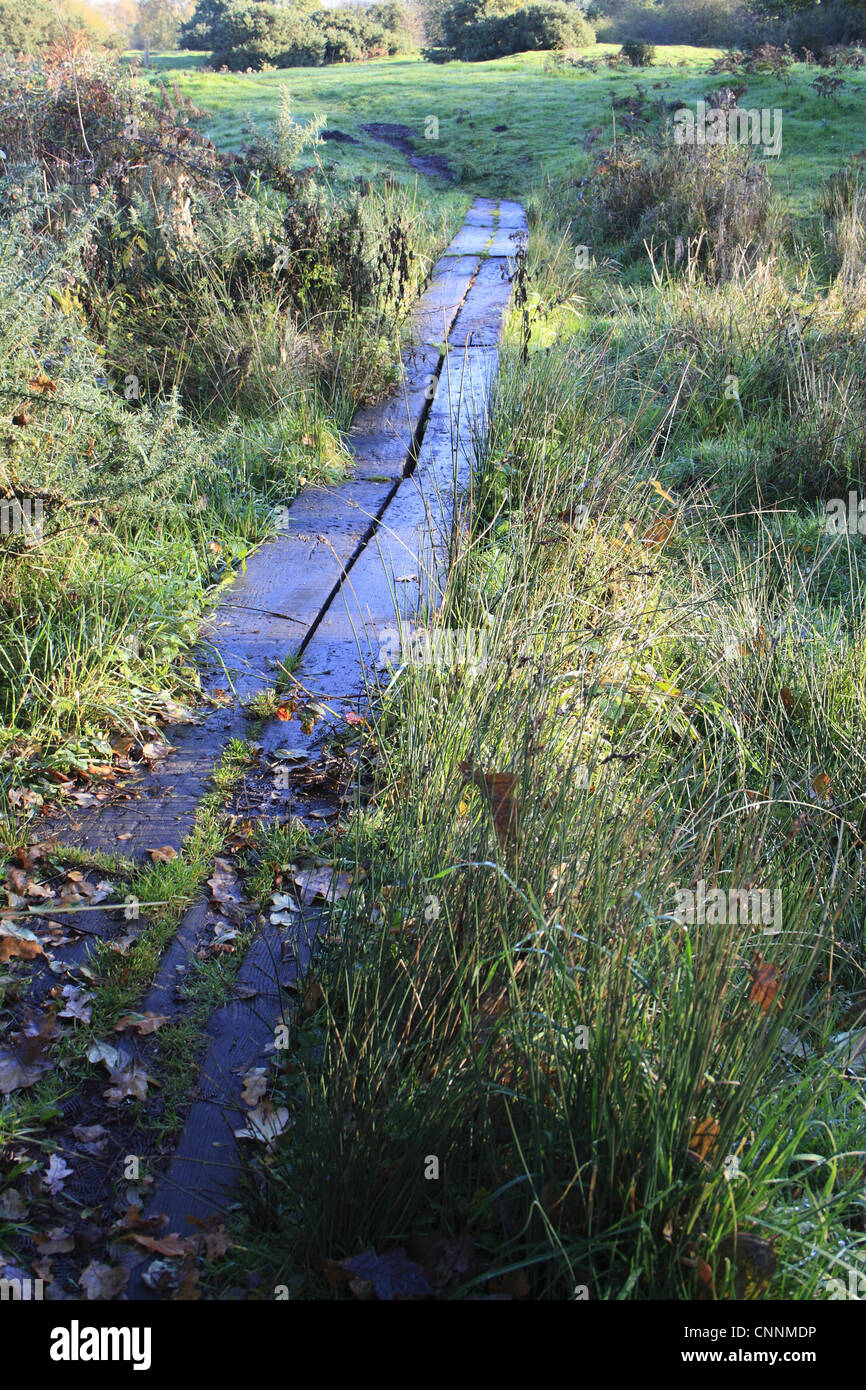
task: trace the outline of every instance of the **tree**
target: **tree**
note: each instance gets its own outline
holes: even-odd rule
[[[138,17],[132,37],[132,44],[137,47],[149,46],[156,49],[173,49],[179,45],[181,28],[192,13],[192,0],[139,0]]]
[[[111,25],[99,12],[82,0],[66,0],[59,8],[50,0],[0,0],[0,50],[15,53],[34,53],[55,41],[62,40],[65,32],[83,31],[94,43],[102,44],[110,42],[112,32]]]
[[[192,14],[181,27],[179,41],[183,48],[199,51],[212,50],[216,45],[216,36],[229,8],[230,0],[197,0]]]
[[[180,28],[179,41],[183,48],[199,51],[213,51],[224,53],[233,46],[232,36],[238,32],[238,25],[246,25],[260,35],[269,24],[281,22],[273,17],[278,10],[295,23],[309,16],[321,0],[280,0],[280,4],[267,0],[195,0],[192,12]],[[262,18],[266,12],[269,19]]]
[[[763,18],[780,19],[788,19],[810,10],[818,10],[821,6],[821,0],[749,0],[749,8],[757,15]],[[862,8],[862,0],[835,0],[837,8],[853,8],[859,4]]]
[[[585,19],[582,8],[573,3],[568,4],[553,0],[526,4],[521,0],[453,0],[442,13],[441,26],[443,49],[424,51],[434,61],[452,58],[468,61],[484,61],[522,51],[572,48],[592,44],[595,34]]]

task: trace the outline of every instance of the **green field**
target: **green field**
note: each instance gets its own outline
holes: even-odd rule
[[[239,148],[248,117],[257,123],[274,119],[283,89],[289,91],[298,118],[324,113],[329,127],[359,138],[359,147],[329,144],[322,157],[338,171],[373,176],[384,167],[401,174],[412,172],[399,154],[385,151],[361,132],[361,124],[376,121],[404,124],[417,131],[421,149],[427,117],[438,117],[440,139],[428,142],[432,152],[445,156],[464,183],[490,195],[521,198],[539,177],[569,175],[587,164],[581,143],[589,131],[601,126],[605,137],[613,135],[611,100],[645,86],[649,96],[690,105],[726,83],[725,77],[707,75],[707,67],[722,51],[687,47],[659,47],[659,64],[646,70],[545,72],[551,54],[525,54],[484,63],[454,63],[442,66],[407,58],[326,68],[302,68],[252,74],[198,74],[203,59],[191,54],[163,54],[152,64],[166,80],[176,80],[182,91],[211,115],[204,128],[221,148]],[[808,87],[817,70],[797,64],[788,86],[768,74],[749,77],[740,105],[783,109],[783,149],[773,174],[793,205],[803,207],[814,184],[847,157],[859,153],[866,143],[864,103],[866,72],[845,72],[849,86],[837,102],[822,98]],[[600,44],[586,54],[595,57],[616,47]]]

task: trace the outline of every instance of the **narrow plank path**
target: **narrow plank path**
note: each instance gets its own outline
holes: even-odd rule
[[[210,618],[205,634],[213,655],[202,668],[202,685],[212,696],[230,684],[232,699],[196,724],[175,726],[166,732],[173,751],[138,785],[135,799],[53,824],[54,841],[142,858],[152,846],[182,847],[215,766],[230,739],[249,734],[243,701],[274,684],[274,669],[292,653],[302,657],[295,673],[302,686],[331,709],[357,709],[374,699],[381,633],[437,605],[449,533],[471,477],[474,438],[486,428],[487,401],[498,367],[497,345],[511,293],[510,271],[517,248],[526,236],[526,220],[520,205],[479,198],[437,266],[413,316],[413,343],[406,353],[400,394],[356,416],[349,439],[356,464],[352,477],[340,487],[307,489],[291,504],[284,528],[254,554]],[[195,1224],[225,1211],[240,1164],[234,1130],[243,1124],[242,1077],[251,1067],[266,1065],[276,1026],[296,1005],[295,985],[310,961],[324,912],[309,907],[300,912],[298,930],[260,925],[237,975],[231,1000],[209,1018],[196,1092],[176,1148],[147,1205],[146,1214],[167,1216],[164,1231],[188,1235]],[[207,919],[208,903],[204,898],[190,906],[164,955],[141,1011],[172,1012],[178,977],[190,962]],[[124,930],[104,911],[77,917],[82,935],[55,953],[52,969],[34,970],[34,998],[58,982],[58,958],[74,969],[85,963],[93,942]],[[266,721],[258,737],[265,759],[278,748],[310,752],[313,738],[296,722]],[[117,1248],[115,1255],[130,1267],[126,1298],[157,1297],[145,1279],[151,1257]],[[132,1135],[126,1152],[147,1152]]]

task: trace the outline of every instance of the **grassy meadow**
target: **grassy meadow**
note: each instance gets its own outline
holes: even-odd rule
[[[152,66],[209,114],[205,129],[221,148],[237,148],[243,140],[246,122],[273,119],[285,89],[299,118],[325,115],[327,126],[358,138],[360,147],[329,143],[322,158],[335,169],[369,176],[384,167],[404,175],[412,171],[396,152],[387,155],[360,130],[368,122],[405,124],[419,133],[418,149],[444,155],[463,182],[490,196],[522,198],[541,177],[567,177],[578,167],[586,135],[601,126],[605,140],[611,133],[611,100],[644,87],[650,100],[689,104],[726,84],[724,78],[707,77],[707,68],[722,50],[659,46],[652,69],[555,69],[554,54],[530,53],[479,63],[455,62],[439,67],[409,57],[326,69],[305,68],[248,74],[198,73],[199,55],[160,55]],[[809,89],[818,69],[796,64],[787,84],[768,74],[750,75],[742,105],[784,109],[784,153],[774,173],[787,200],[804,210],[817,182],[866,145],[862,114],[866,72],[846,71],[847,90],[834,101]],[[439,140],[424,141],[425,121],[432,115],[439,119]],[[600,44],[583,55],[599,58],[617,46]]]

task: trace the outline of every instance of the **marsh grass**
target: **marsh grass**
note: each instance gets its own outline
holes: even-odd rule
[[[334,848],[335,865],[356,875],[352,894],[338,909],[274,1088],[294,1126],[250,1176],[238,1258],[298,1297],[341,1296],[331,1261],[404,1247],[426,1269],[436,1295],[571,1298],[576,1285],[600,1299],[826,1298],[828,1279],[864,1272],[862,1080],[845,1062],[866,1007],[863,965],[864,586],[858,539],[825,534],[821,511],[838,435],[859,429],[860,395],[848,365],[858,350],[859,287],[838,275],[823,285],[772,259],[744,266],[722,287],[700,266],[629,288],[615,285],[609,261],[575,270],[572,228],[551,217],[549,184],[532,210],[529,354],[520,313],[514,315],[472,484],[472,503],[454,534],[438,625],[485,632],[484,665],[407,664],[370,690],[377,719],[364,749],[377,783]],[[698,886],[781,893],[781,930],[731,912],[706,922],[682,920],[676,895]],[[774,498],[754,454],[793,437],[816,440],[808,467],[781,480]],[[444,1238],[470,1242],[461,1269],[438,1270],[428,1251]],[[764,1278],[749,1275],[746,1240],[770,1262]],[[724,402],[723,384],[743,360],[738,402]],[[714,461],[715,472],[682,469],[686,457]],[[785,333],[792,302],[802,311],[799,332]]]
[[[856,643],[828,630],[805,655],[799,636],[804,614],[823,610],[822,578],[792,575],[772,519],[755,516],[753,536],[714,511],[664,507],[625,435],[599,449],[610,428],[603,397],[566,348],[504,358],[491,429],[476,472],[477,510],[453,562],[439,622],[482,626],[490,637],[483,673],[409,666],[381,696],[374,743],[380,788],[339,847],[341,865],[364,870],[318,970],[324,1003],[297,1024],[289,1074],[276,1082],[295,1124],[250,1200],[249,1258],[308,1295],[326,1292],[323,1260],[470,1232],[475,1258],[446,1294],[463,1298],[521,1270],[534,1297],[567,1298],[578,1283],[600,1298],[695,1297],[695,1259],[707,1262],[719,1298],[734,1289],[723,1242],[739,1230],[773,1242],[779,1263],[774,1296],[812,1298],[828,1271],[862,1267],[857,1122],[863,1099],[828,1044],[853,998],[862,999],[860,783],[850,704],[862,700],[861,680],[848,673]],[[674,918],[674,890],[702,880],[715,887],[778,886],[785,906],[778,936],[744,922],[684,926]],[[820,801],[811,789],[818,768],[827,768],[833,795]],[[428,1157],[439,1158],[441,1180],[424,1180]],[[723,1175],[732,1155],[745,1177]]]
[[[65,142],[75,94],[68,71],[43,72],[38,63],[0,111],[12,162],[0,186],[0,500],[25,498],[45,508],[40,542],[4,533],[0,550],[0,711],[0,776],[3,837],[11,845],[63,782],[109,770],[119,740],[153,738],[166,718],[200,701],[199,678],[192,653],[204,613],[306,482],[340,482],[350,461],[343,436],[358,406],[378,399],[397,386],[406,315],[465,201],[457,196],[429,210],[414,190],[389,181],[362,200],[356,188],[326,178],[316,158],[316,125],[296,121],[285,106],[273,132],[257,132],[268,158],[258,169],[235,163],[231,180],[212,147],[192,151],[208,161],[208,178],[188,176],[186,132],[171,128],[171,114],[144,99],[141,84],[93,60],[94,109],[81,114],[95,144],[112,133],[116,166],[95,162],[87,180]],[[148,119],[186,151],[178,167],[171,148],[136,160],[137,145],[116,138],[128,101],[140,118],[139,138],[150,151]],[[290,166],[312,155],[316,179],[301,186]],[[56,86],[66,103],[47,101]]]

